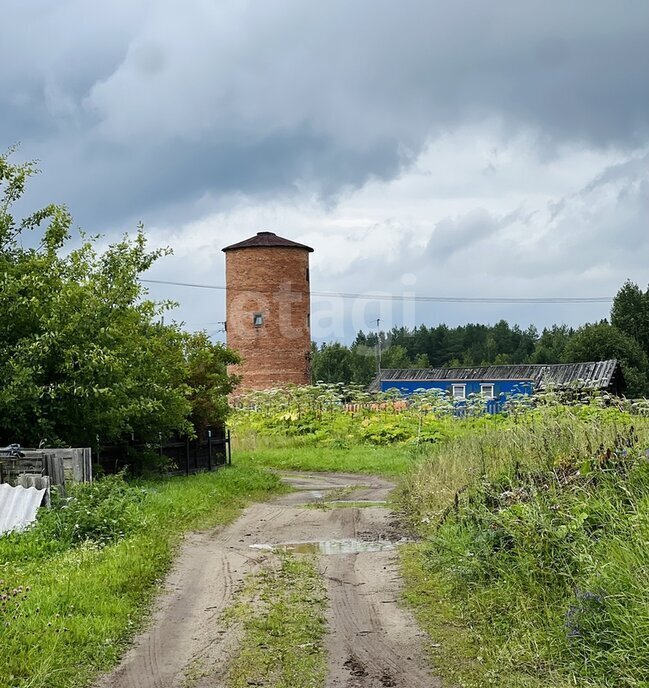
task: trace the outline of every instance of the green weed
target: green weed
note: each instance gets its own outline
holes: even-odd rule
[[[462,419],[455,417],[453,399],[437,390],[422,391],[405,402],[398,393],[389,392],[371,395],[353,386],[318,384],[313,386],[284,388],[248,393],[239,399],[237,409],[228,420],[238,449],[251,450],[263,450],[287,444],[293,447],[316,447],[337,450],[355,449],[359,445],[387,446],[402,445],[418,448],[441,441],[476,423],[490,426],[501,422],[503,417],[486,414],[485,400],[478,396],[467,400]]]
[[[285,553],[280,555],[279,566],[265,569],[248,580],[243,597],[229,613],[230,618],[238,619],[243,629],[243,638],[237,655],[229,669],[229,687],[234,688],[246,688],[252,685],[263,685],[272,688],[316,688],[324,685],[326,666],[326,659],[322,641],[326,628],[325,620],[326,598],[325,586],[312,558],[302,556],[295,557]]]

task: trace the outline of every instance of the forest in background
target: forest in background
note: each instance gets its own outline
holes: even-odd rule
[[[422,325],[414,328],[396,327],[387,332],[373,333],[359,332],[350,347],[338,342],[312,346],[312,373],[314,381],[368,384],[377,373],[380,336],[381,368],[427,368],[535,363],[546,364],[618,359],[624,371],[628,396],[646,396],[649,392],[649,286],[645,292],[635,283],[627,281],[615,295],[609,319],[575,328],[559,324],[539,332],[534,326],[524,329],[502,320],[494,325],[471,324],[455,327]]]

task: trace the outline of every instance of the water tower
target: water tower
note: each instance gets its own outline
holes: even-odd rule
[[[241,365],[233,367],[232,372],[242,376],[240,389],[262,389],[289,384],[310,384],[310,291],[309,258],[312,248],[281,237],[272,232],[263,231],[248,239],[224,248],[226,256],[226,323],[227,345],[238,352],[242,358]]]

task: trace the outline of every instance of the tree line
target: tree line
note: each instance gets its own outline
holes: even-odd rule
[[[335,343],[312,346],[312,372],[314,381],[368,384],[377,373],[380,341],[381,369],[474,366],[535,363],[540,364],[579,362],[617,358],[620,362],[625,376],[628,396],[644,396],[649,394],[649,286],[645,292],[635,283],[627,281],[619,290],[614,299],[609,319],[575,328],[557,325],[538,331],[533,325],[525,330],[502,319],[494,325],[470,324],[454,327],[421,325],[415,328],[395,327],[388,332],[372,333],[359,332],[351,346]]]

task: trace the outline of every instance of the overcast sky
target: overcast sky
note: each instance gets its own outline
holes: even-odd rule
[[[358,0],[156,1],[4,0],[0,33],[0,148],[21,142],[16,159],[39,158],[42,173],[29,192],[29,203],[66,202],[80,227],[114,237],[143,221],[153,245],[170,245],[176,253],[153,268],[151,278],[223,285],[224,246],[266,229],[312,246],[312,286],[315,291],[481,297],[609,296],[629,277],[646,288],[649,277],[649,2],[642,0],[501,1],[467,0]],[[384,324],[493,322],[503,317],[524,326],[591,321],[608,315],[607,304],[567,305],[419,304],[314,298],[313,333],[318,340],[349,339],[381,317]],[[181,301],[176,317],[219,338],[225,298],[220,291],[154,286],[151,295]]]

